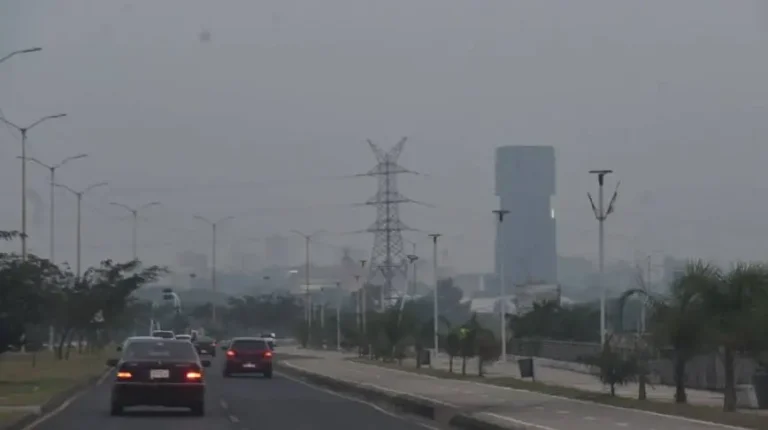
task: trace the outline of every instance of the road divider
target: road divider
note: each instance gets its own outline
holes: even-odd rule
[[[454,406],[438,401],[396,392],[367,384],[365,385],[332,377],[309,371],[293,364],[289,361],[275,362],[276,370],[289,376],[332,391],[355,396],[365,401],[387,409],[393,409],[435,422],[441,425],[447,425],[457,429],[472,430],[541,430],[537,428],[514,423],[497,423],[492,421],[461,410]]]

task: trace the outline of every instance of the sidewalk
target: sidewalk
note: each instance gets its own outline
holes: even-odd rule
[[[602,384],[598,377],[588,373],[587,366],[541,358],[534,358],[534,372],[536,381],[552,385],[575,388],[586,391],[601,393],[610,393],[609,387]],[[517,357],[510,355],[507,363],[498,362],[486,365],[485,376],[489,378],[504,378],[509,377],[520,378],[519,368],[516,362]],[[723,403],[723,397],[722,393],[700,390],[686,389],[689,404],[706,406],[721,407]],[[653,385],[647,384],[646,388],[647,398],[657,401],[674,402],[674,387],[657,384]],[[312,355],[328,359],[342,359],[358,356],[353,352],[341,352],[325,350],[309,350],[296,348],[296,354]],[[637,399],[639,390],[637,383],[631,383],[624,386],[616,386],[616,396]],[[439,354],[432,367],[436,369],[449,370],[449,357],[444,354]],[[468,359],[467,364],[467,373],[477,375],[477,359]],[[456,374],[461,372],[461,358],[454,359],[453,370]],[[405,359],[403,366],[415,367],[415,359]],[[568,367],[580,366],[584,369],[569,370]]]
[[[286,348],[285,353],[317,357],[313,359],[285,359],[282,364],[299,370],[323,375],[376,389],[425,398],[496,422],[511,428],[532,428],[540,430],[593,430],[600,427],[646,430],[670,430],[737,429],[735,427],[635,410],[552,396],[534,392],[460,380],[444,379],[347,361],[342,358],[357,355],[326,351],[320,351]]]

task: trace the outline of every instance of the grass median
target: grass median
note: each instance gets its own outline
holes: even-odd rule
[[[614,406],[688,418],[753,429],[762,430],[768,429],[768,414],[752,411],[725,412],[717,407],[669,403],[653,400],[646,400],[642,401],[635,399],[611,396],[607,394],[519,379],[511,377],[501,378],[497,377],[488,378],[471,375],[463,375],[438,369],[412,367],[361,358],[348,358],[353,362],[447,379],[462,380],[536,392],[557,396]]]
[[[106,354],[101,352],[81,354],[73,352],[68,360],[57,360],[51,352],[45,351],[34,355],[30,354],[11,353],[0,356],[0,408],[12,416],[15,411],[8,410],[15,406],[20,407],[42,405],[55,396],[105,372]],[[0,415],[0,420],[5,421],[6,416]]]

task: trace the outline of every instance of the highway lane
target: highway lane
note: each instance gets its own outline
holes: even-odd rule
[[[221,376],[221,359],[217,359],[206,372],[207,386],[206,417],[192,417],[184,410],[156,408],[127,409],[125,416],[113,417],[109,415],[109,391],[111,378],[87,391],[71,403],[66,409],[35,426],[33,430],[80,430],[88,428],[102,430],[165,430],[169,428],[178,428],[188,430],[254,430],[264,428],[283,428],[295,430],[325,429],[344,430],[357,430],[363,428],[369,430],[424,430],[425,426],[393,415],[369,405],[333,394],[277,374],[271,380],[253,376],[226,379]]]

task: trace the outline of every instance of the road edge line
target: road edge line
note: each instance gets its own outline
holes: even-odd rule
[[[101,384],[111,372],[112,368],[106,368],[102,374],[91,377],[82,382],[76,384],[72,387],[54,396],[42,405],[39,414],[28,414],[21,417],[17,420],[5,426],[1,426],[0,430],[32,430],[39,425],[62,412],[72,403],[91,388]]]

